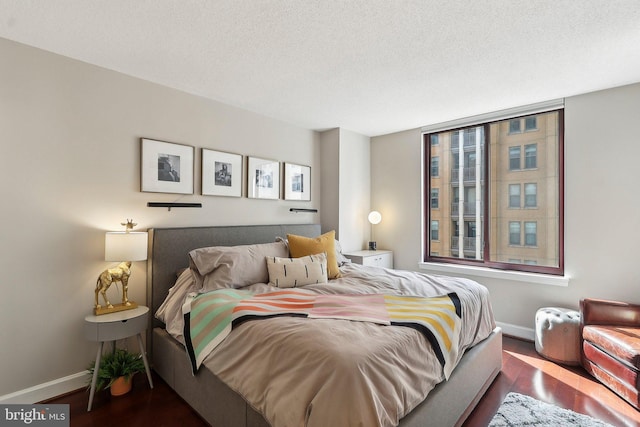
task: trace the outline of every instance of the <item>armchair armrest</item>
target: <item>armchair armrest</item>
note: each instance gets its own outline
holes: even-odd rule
[[[592,325],[590,324],[603,325],[632,326],[640,327],[640,305],[621,302],[593,299],[584,299],[580,301],[581,321],[582,325]]]

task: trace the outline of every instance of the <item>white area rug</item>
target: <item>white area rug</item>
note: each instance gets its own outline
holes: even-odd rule
[[[516,393],[509,393],[501,405],[498,411],[490,423],[490,427],[516,427],[525,426],[548,427],[573,426],[586,427],[612,427],[612,426],[597,419],[549,404],[537,400],[528,396]]]

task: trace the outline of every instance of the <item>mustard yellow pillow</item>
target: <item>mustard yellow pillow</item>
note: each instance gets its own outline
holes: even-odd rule
[[[289,253],[292,258],[298,258],[325,252],[326,253],[327,261],[328,279],[334,279],[341,276],[336,257],[335,248],[335,229],[316,238],[310,238],[296,235],[288,234],[287,238],[289,246]]]

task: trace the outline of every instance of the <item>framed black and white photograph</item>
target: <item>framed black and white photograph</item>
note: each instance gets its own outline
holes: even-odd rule
[[[202,195],[208,195],[238,197],[242,197],[242,155],[212,150],[202,148]]]
[[[185,145],[142,138],[141,143],[142,148],[141,159],[141,191],[146,192],[193,194],[194,190],[194,147]]]
[[[277,161],[253,157],[248,157],[247,177],[248,187],[248,198],[273,199],[279,199],[280,195],[280,163]]]
[[[310,185],[311,181],[311,168],[308,166],[300,165],[289,163],[285,163],[284,168],[284,199],[287,200],[310,201],[311,199]]]

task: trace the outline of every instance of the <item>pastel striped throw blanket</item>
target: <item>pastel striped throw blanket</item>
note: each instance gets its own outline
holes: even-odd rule
[[[457,359],[461,317],[461,303],[456,293],[435,297],[400,296],[377,294],[353,295],[321,295],[301,289],[293,289],[257,294],[235,289],[224,289],[190,296],[183,306],[185,345],[195,374],[208,354],[225,339],[234,327],[245,321],[269,318],[276,316],[295,316],[309,318],[339,319],[370,322],[378,324],[410,327],[420,331],[431,344],[441,364],[448,379]]]

